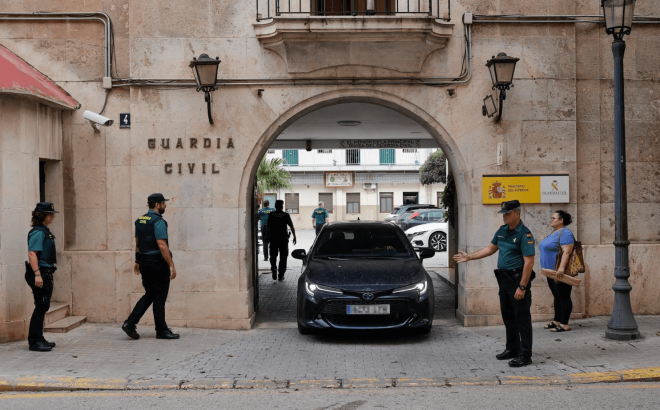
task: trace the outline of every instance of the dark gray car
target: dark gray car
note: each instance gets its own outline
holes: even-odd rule
[[[411,212],[407,212],[394,223],[401,228],[404,232],[411,228],[418,226],[422,224],[444,222],[445,220],[444,216],[445,210],[436,208],[434,209],[423,209],[415,210]]]
[[[390,214],[384,219],[387,222],[393,222],[397,220],[405,213],[409,211],[420,209],[430,209],[434,208],[437,209],[437,207],[433,205],[427,204],[413,204],[411,205],[404,205],[394,208]]]

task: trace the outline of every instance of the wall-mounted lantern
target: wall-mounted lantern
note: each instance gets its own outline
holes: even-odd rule
[[[488,97],[484,100],[484,115],[488,115],[490,117],[496,113],[499,113],[495,122],[499,122],[501,118],[503,102],[506,98],[506,91],[513,87],[513,80],[516,64],[520,60],[517,58],[508,56],[504,53],[499,53],[496,58],[494,55],[487,63],[486,65],[489,69],[493,85],[492,90],[496,89],[500,91],[499,96],[499,108],[494,111],[488,106],[490,102],[494,105],[491,95],[491,101],[487,101]]]
[[[220,62],[219,57],[211,58],[206,54],[202,54],[197,58],[193,57],[193,59],[188,66],[192,68],[197,84],[197,91],[204,91],[207,105],[208,116],[210,124],[213,124],[212,113],[212,96],[211,92],[217,90],[216,84],[217,78],[217,74]]]

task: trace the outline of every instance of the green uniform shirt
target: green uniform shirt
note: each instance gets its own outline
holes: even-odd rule
[[[516,269],[524,266],[524,256],[535,256],[535,241],[531,232],[521,221],[517,227],[513,230],[509,230],[508,225],[503,225],[498,229],[491,243],[499,247],[498,264],[498,269]]]
[[[262,227],[267,225],[268,221],[268,216],[271,212],[275,211],[275,208],[268,207],[264,207],[258,211],[258,214],[260,218],[260,226]]]
[[[28,237],[28,251],[33,251],[38,253],[43,251],[43,245],[45,238],[44,232],[37,230],[33,230]],[[52,267],[54,266],[43,260],[39,258],[38,261],[38,266],[45,267]]]
[[[330,218],[329,217],[328,211],[324,208],[319,207],[313,211],[312,218],[314,218],[316,224],[325,224],[326,218]]]

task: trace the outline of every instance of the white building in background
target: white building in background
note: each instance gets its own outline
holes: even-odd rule
[[[311,225],[311,216],[319,201],[323,201],[332,221],[353,220],[383,220],[395,207],[406,204],[427,204],[440,205],[444,184],[421,185],[419,177],[419,170],[429,156],[438,150],[437,148],[426,148],[418,149],[334,149],[290,150],[270,149],[267,154],[267,159],[280,158],[285,159],[283,167],[292,174],[292,189],[266,193],[263,199],[269,199],[272,207],[275,199],[284,199],[285,208],[291,215],[295,226],[305,229]],[[327,173],[346,172],[354,179],[351,187],[326,187],[324,176]]]

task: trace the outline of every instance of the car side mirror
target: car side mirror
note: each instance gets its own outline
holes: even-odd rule
[[[422,260],[434,257],[435,255],[435,251],[430,249],[424,249],[420,251],[419,256],[421,260]]]
[[[306,251],[303,249],[295,249],[291,254],[291,255],[293,258],[305,261],[307,256]]]

